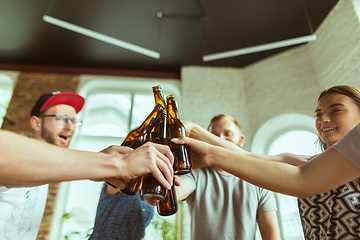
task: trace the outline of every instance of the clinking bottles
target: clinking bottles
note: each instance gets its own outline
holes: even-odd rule
[[[159,200],[164,199],[167,193],[167,189],[162,186],[153,176],[153,175],[149,173],[149,174],[145,175],[143,182],[142,191],[142,195],[144,199]],[[156,136],[156,138],[152,140],[155,143],[167,145],[167,137],[166,139],[167,134],[166,121],[167,117],[165,111],[159,122],[158,127],[154,127],[156,128],[154,136]]]
[[[146,142],[151,131],[158,122],[165,108],[159,104],[157,104],[141,125],[136,129],[130,132],[126,137],[121,145],[122,146],[127,146],[135,149],[140,146]],[[120,191],[123,193],[129,195],[136,195],[140,188],[142,183],[143,176],[130,180],[126,183],[126,187]]]
[[[143,198],[151,200],[159,200],[164,199],[167,193],[167,189],[162,186],[153,176],[154,175],[150,174],[146,174],[143,180],[143,184],[141,188],[141,191]],[[155,126],[151,132],[151,137],[150,141],[160,144],[168,145],[167,132],[167,115],[165,110],[160,117],[159,123]],[[161,86],[154,86],[153,89],[155,104],[159,104],[165,108],[166,105],[162,91]]]
[[[178,210],[177,198],[176,194],[175,185],[174,182],[171,190],[168,190],[167,194],[165,198],[165,199],[159,201],[157,205],[157,210],[159,215],[162,216],[167,216],[175,214]]]
[[[167,114],[168,118],[167,120],[169,132],[169,139],[176,138],[182,136],[186,136],[186,130],[180,119],[178,111],[177,103],[173,95],[167,95]],[[188,174],[191,170],[191,163],[190,159],[188,155],[188,149],[187,145],[181,145],[173,143],[169,141],[170,148],[174,156],[174,174],[179,175]]]
[[[159,200],[164,199],[167,193],[167,189],[162,186],[151,174],[146,174],[143,180],[142,190],[141,188],[143,198],[153,200]],[[167,115],[165,111],[160,116],[159,123],[156,125],[151,133],[151,141],[155,143],[161,144],[168,145],[167,132]],[[166,105],[163,96],[161,87],[156,85],[153,89],[155,101],[156,104],[161,104],[164,108]]]

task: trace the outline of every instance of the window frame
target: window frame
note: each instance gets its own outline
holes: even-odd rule
[[[5,91],[9,91],[10,95],[9,93],[8,99],[7,99],[2,102],[0,102],[1,106],[0,107],[3,108],[4,112],[4,114],[3,115],[0,110],[0,114],[0,126],[2,126],[9,104],[13,94],[14,89],[19,73],[14,71],[0,71],[0,89],[5,89]]]
[[[284,134],[293,131],[306,131],[318,135],[314,125],[315,119],[314,117],[299,113],[285,113],[276,116],[270,119],[263,124],[256,132],[251,143],[251,152],[263,154],[269,154],[269,150],[276,140]],[[275,200],[276,200],[278,209],[277,214],[281,236],[283,240],[289,239],[285,234],[284,226],[282,218],[282,213],[280,201],[285,200],[290,201],[297,198],[283,195],[278,193],[274,193]],[[299,213],[298,212],[300,230],[301,234],[299,235],[299,239],[303,239],[303,232]]]

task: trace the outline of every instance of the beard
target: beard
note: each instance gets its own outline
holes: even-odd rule
[[[47,142],[48,143],[58,146],[64,147],[68,147],[69,144],[68,144],[65,146],[57,144],[56,145],[56,140],[57,136],[51,131],[50,131],[43,126],[45,125],[42,125],[41,138]]]
[[[55,139],[54,134],[53,134],[44,127],[44,125],[42,125],[42,130],[41,135],[42,139],[43,139],[48,143],[55,145]]]

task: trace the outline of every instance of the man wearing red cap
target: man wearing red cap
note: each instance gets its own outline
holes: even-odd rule
[[[76,115],[82,108],[84,104],[84,98],[78,94],[66,92],[54,92],[48,94],[42,95],[31,110],[30,124],[33,129],[33,138],[45,142],[62,147],[67,148],[75,132],[76,125],[82,123],[76,119]],[[45,207],[48,191],[48,185],[42,185],[42,186],[26,188],[12,188],[0,187],[0,239],[35,239],[37,235]]]
[[[41,96],[31,111],[30,123],[34,133],[33,138],[52,144],[63,147],[68,147],[69,144],[75,132],[75,126],[82,123],[76,119],[76,115],[82,108],[84,104],[84,98],[78,94],[65,92],[61,93],[57,92],[46,94]]]
[[[120,146],[111,146],[99,153],[90,152],[67,149],[69,143],[79,122],[75,118],[76,113],[80,111],[84,103],[84,99],[79,95],[71,93],[57,93],[42,95],[31,111],[30,123],[34,130],[34,139],[29,138],[0,129],[0,239],[21,239],[31,240],[36,238],[39,226],[44,209],[47,193],[47,186],[39,186],[48,183],[87,179],[97,181],[107,181],[121,189],[125,187],[124,182],[150,173],[167,189],[171,189],[173,174],[172,166],[174,159],[168,146],[148,142],[136,149]]]

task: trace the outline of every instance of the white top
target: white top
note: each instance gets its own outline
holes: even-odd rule
[[[12,188],[0,187],[0,240],[35,240],[37,236],[43,215],[46,203],[48,191],[48,185],[41,186],[28,188]]]

